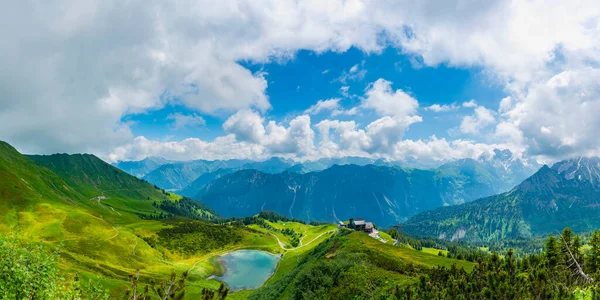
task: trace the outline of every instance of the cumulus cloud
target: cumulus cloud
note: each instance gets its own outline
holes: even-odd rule
[[[417,100],[400,89],[393,91],[391,86],[392,82],[380,78],[369,86],[366,91],[365,96],[361,105],[363,108],[375,110],[376,113],[381,116],[392,115],[401,117],[410,115],[415,113],[419,105]]]
[[[260,144],[264,139],[266,131],[263,125],[264,119],[257,113],[250,110],[242,110],[227,119],[222,126],[225,131],[234,134],[237,140],[250,142]]]
[[[452,67],[479,67],[510,94],[498,112],[502,119],[497,128],[498,136],[520,131],[520,141],[533,154],[553,157],[592,153],[597,146],[591,137],[598,124],[596,101],[600,93],[592,80],[575,76],[589,76],[597,81],[596,69],[600,60],[600,6],[594,0],[570,1],[444,1],[344,1],[207,1],[70,1],[25,1],[8,2],[0,12],[3,21],[0,64],[0,137],[29,152],[88,151],[99,153],[135,141],[125,116],[163,107],[172,103],[184,105],[201,113],[225,116],[249,109],[265,115],[272,106],[267,95],[267,73],[252,73],[238,61],[267,62],[292,57],[299,48],[320,53],[327,51],[343,52],[354,46],[367,53],[380,53],[387,46],[395,47],[421,65],[434,66],[442,63]],[[400,123],[411,117],[418,105],[410,95],[379,82],[381,89],[374,89],[373,97],[366,96],[364,108],[373,109],[381,119],[387,116]],[[235,136],[256,146],[254,132],[245,135]],[[360,64],[346,72],[353,77],[366,69]],[[466,125],[477,123],[479,117],[489,121],[482,109]]]
[[[477,102],[473,99],[471,99],[471,100],[467,102],[463,102],[462,107],[469,108],[474,108],[478,107]]]
[[[205,141],[195,138],[190,138],[179,141],[170,141],[150,140],[142,136],[137,137],[127,144],[117,147],[104,157],[108,161],[130,160],[139,160],[151,156],[158,156],[173,160],[184,160],[197,159],[216,160],[236,158],[245,159],[264,159],[266,154],[264,147],[260,145],[246,142],[238,142],[234,135],[229,135],[219,137],[210,142]]]
[[[425,161],[442,162],[465,158],[478,159],[484,157],[493,157],[494,149],[498,148],[503,149],[511,146],[504,144],[492,144],[480,143],[470,140],[461,139],[449,141],[443,138],[438,138],[432,135],[429,139],[417,140],[405,140],[395,145],[394,156],[405,161],[413,159],[421,160]],[[515,153],[519,153],[520,149],[510,149]]]
[[[306,114],[318,114],[325,111],[333,111],[338,110],[340,109],[340,105],[339,103],[341,99],[339,98],[333,98],[325,100],[320,100],[315,104],[311,106],[303,112]]]
[[[351,153],[355,155],[364,155],[368,156],[380,154],[389,154],[392,150],[395,144],[401,141],[407,128],[412,124],[423,121],[421,117],[417,116],[404,117],[398,116],[393,117],[385,116],[370,123],[364,128],[359,128],[357,123],[353,121],[323,120],[314,126],[319,130],[321,137],[321,146],[328,146],[330,153],[332,147],[347,153]],[[331,135],[331,132],[335,133],[335,137]]]
[[[496,120],[492,111],[482,106],[477,106],[474,110],[474,114],[463,117],[459,128],[462,133],[469,134],[477,134],[483,129],[487,127],[496,123]]]
[[[291,120],[287,128],[284,126],[273,121],[270,121],[264,126],[265,120],[256,112],[248,110],[244,110],[235,114],[225,121],[223,128],[227,133],[231,133],[238,142],[246,142],[263,146],[268,153],[275,154],[289,154],[299,156],[304,156],[311,155],[314,150],[314,132],[311,127],[311,121],[309,115],[302,115]]]
[[[504,104],[505,118],[498,126],[496,131],[501,134],[509,130],[514,133],[503,135],[509,139],[511,135],[517,138],[515,142],[526,143],[529,154],[549,158],[562,158],[577,155],[600,155],[600,141],[597,137],[597,131],[600,127],[600,69],[588,67],[578,69],[568,70],[555,75],[546,82],[533,85],[524,98],[515,100],[513,105]]]

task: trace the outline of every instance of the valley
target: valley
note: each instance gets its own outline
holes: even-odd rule
[[[1,203],[2,214],[0,229],[3,239],[12,237],[59,253],[57,264],[69,286],[80,280],[100,286],[108,298],[120,298],[132,289],[131,274],[139,274],[135,282],[143,286],[169,279],[169,274],[185,274],[185,299],[204,299],[208,290],[231,299],[311,299],[324,296],[337,300],[359,294],[364,298],[407,295],[411,293],[454,292],[454,288],[438,287],[434,290],[419,286],[421,278],[454,269],[471,274],[478,272],[477,260],[493,260],[496,254],[484,247],[499,239],[528,238],[553,232],[532,224],[552,224],[547,221],[536,221],[521,210],[530,207],[549,213],[559,213],[574,203],[590,203],[580,216],[593,217],[594,192],[599,184],[596,160],[586,160],[559,163],[551,168],[544,167],[511,191],[468,203],[435,209],[415,216],[396,228],[377,223],[379,234],[377,238],[341,225],[318,221],[329,216],[315,212],[312,219],[302,213],[308,195],[323,193],[318,199],[336,198],[324,192],[330,190],[340,194],[340,199],[374,196],[393,208],[401,205],[386,196],[401,191],[418,195],[433,189],[418,184],[414,179],[435,178],[434,173],[381,166],[334,166],[321,172],[302,174],[289,173],[269,174],[254,170],[241,170],[210,181],[208,190],[212,192],[220,181],[236,183],[239,172],[246,175],[242,183],[253,183],[252,191],[264,201],[255,213],[248,214],[223,198],[203,198],[203,203],[173,193],[128,174],[91,155],[22,155],[6,143],[0,143]],[[252,268],[226,269],[231,256],[254,252],[248,259],[278,258],[261,267],[265,272],[250,282],[237,272],[247,272]],[[291,208],[276,193],[267,193],[270,187],[277,189],[279,180],[297,183]],[[225,199],[248,204],[252,202],[243,186],[227,185],[220,189],[234,194]],[[335,215],[347,214],[380,217],[378,213],[370,214],[368,208],[347,205],[348,211],[336,210]],[[590,232],[594,226],[578,227],[577,217],[549,228],[556,231],[568,225],[580,232]],[[540,202],[545,197],[542,191],[554,196],[557,209],[549,209]],[[440,193],[413,197],[414,205],[422,205],[426,198],[442,199]],[[594,251],[594,240],[587,235],[583,249]],[[518,253],[540,254],[524,246],[517,246]],[[570,195],[567,207],[557,195]],[[504,253],[509,249],[498,244],[493,250]],[[270,199],[279,199],[282,208],[269,203]],[[290,215],[267,211],[262,208],[274,208]],[[230,290],[223,286],[219,278],[232,285]],[[482,228],[477,216],[486,216]],[[573,193],[588,190],[576,199]],[[308,191],[303,182],[313,182]],[[494,216],[503,221],[494,224]],[[255,289],[243,289],[248,283]],[[396,178],[389,180],[390,171]],[[383,191],[379,196],[373,190]]]

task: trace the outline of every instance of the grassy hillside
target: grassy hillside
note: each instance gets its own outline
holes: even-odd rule
[[[470,271],[475,267],[474,263],[447,258],[412,249],[404,246],[400,247],[382,243],[361,232],[344,230],[337,233],[300,258],[296,267],[281,275],[272,279],[269,283],[252,294],[248,299],[393,299],[397,287],[404,287],[417,283],[424,270],[440,266],[449,267],[456,265]]]
[[[350,295],[364,292],[364,280],[353,275],[366,273],[377,285],[375,293],[382,293],[396,286],[416,282],[419,270],[440,266],[449,267],[455,264],[471,271],[473,263],[438,256],[433,253],[415,250],[408,246],[394,246],[391,237],[382,233],[389,242],[385,244],[362,233],[346,231],[340,234],[335,225],[309,225],[269,213],[262,213],[246,226],[238,220],[222,221],[218,224],[196,219],[217,217],[211,210],[198,203],[161,190],[146,182],[124,173],[91,155],[75,155],[23,156],[6,143],[0,143],[0,218],[0,235],[15,233],[22,239],[61,250],[59,265],[71,279],[76,272],[82,280],[93,279],[111,291],[111,298],[120,298],[129,285],[128,276],[139,269],[141,284],[166,279],[172,271],[179,273],[189,271],[186,299],[199,299],[204,288],[218,289],[219,282],[205,278],[223,270],[215,258],[228,252],[240,249],[259,249],[283,255],[273,276],[259,290],[244,290],[229,295],[227,299],[277,299],[300,295],[300,291],[306,288],[300,280],[322,265],[328,267],[343,266],[338,275],[345,280],[359,280],[349,284],[350,289],[340,286],[325,286],[324,295]]]
[[[101,275],[103,284],[118,294],[126,288],[128,275],[140,268],[142,281],[165,278],[174,270],[180,272],[190,269],[190,280],[191,292],[199,293],[202,287],[218,287],[218,282],[204,280],[212,271],[212,264],[205,258],[219,252],[243,247],[281,251],[275,239],[270,235],[242,227],[213,225],[198,221],[190,223],[176,217],[165,221],[140,219],[139,214],[171,214],[154,203],[178,203],[179,197],[156,188],[105,163],[92,155],[77,155],[23,156],[5,142],[0,145],[0,234],[17,232],[20,237],[61,249],[61,267],[70,272],[77,272],[85,279]],[[217,231],[219,239],[214,239]]]

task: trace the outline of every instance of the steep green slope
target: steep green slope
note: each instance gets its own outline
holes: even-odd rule
[[[454,264],[467,270],[472,270],[476,264],[470,262],[447,258],[411,249],[405,246],[395,246],[382,243],[368,236],[364,233],[347,230],[343,230],[319,245],[305,256],[300,259],[298,265],[282,276],[273,279],[266,285],[250,295],[249,299],[402,299],[399,290],[404,290],[407,286],[416,284],[419,280],[419,275],[424,274],[430,269],[440,266],[451,268]]]
[[[157,189],[150,184],[128,174],[90,154],[76,154],[72,155],[64,154],[54,154],[52,155],[29,155],[27,156],[39,165],[50,169],[67,182],[71,186],[76,188],[87,196],[93,196],[103,192],[113,192],[117,193],[127,191],[130,196],[145,196],[148,191],[155,196],[159,196]]]
[[[403,224],[404,231],[416,235],[434,236],[451,239],[484,240],[496,240],[507,238],[526,237],[554,233],[567,226],[578,232],[593,230],[600,215],[600,158],[582,158],[557,163],[552,168],[545,166],[512,190],[508,192],[455,207],[445,207],[416,215]]]
[[[160,208],[170,206],[170,202],[179,201],[180,197],[163,191],[145,181],[141,180],[122,171],[110,165],[93,155],[85,154],[76,154],[72,155],[62,154],[52,155],[33,155],[27,156],[37,164],[51,170],[61,178],[70,187],[75,190],[86,199],[82,204],[92,209],[102,208],[109,209],[113,214],[112,222],[120,223],[123,216],[116,212],[123,211],[137,215],[151,216],[161,213]],[[198,217],[215,215],[211,210],[199,203],[194,203],[192,209],[197,211]],[[166,210],[162,214],[169,212],[174,213],[174,210]]]
[[[152,278],[165,279],[172,270],[179,272],[191,269],[190,282],[193,286],[190,292],[199,294],[203,287],[217,288],[218,282],[203,280],[215,270],[208,258],[216,253],[242,247],[280,251],[276,240],[270,235],[243,227],[215,225],[198,221],[188,222],[177,216],[167,223],[156,220],[146,220],[139,218],[140,214],[172,214],[161,203],[177,204],[185,200],[155,188],[149,184],[114,168],[91,155],[61,155],[25,157],[5,142],[0,144],[0,234],[17,233],[21,237],[62,249],[62,268],[70,272],[77,272],[82,278],[94,278],[101,274],[103,284],[108,288],[116,288],[113,293],[120,293],[127,285],[128,275],[140,268],[144,283]]]

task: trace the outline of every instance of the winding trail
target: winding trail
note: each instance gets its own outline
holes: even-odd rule
[[[278,236],[270,232],[268,233],[270,234],[276,238],[280,247],[285,251],[291,251],[299,249],[310,244],[314,241],[318,239],[322,236],[326,234],[332,233],[336,231],[337,230],[331,230],[329,231],[323,232],[307,243],[305,244],[301,244],[300,246],[293,248],[285,248],[286,244],[285,244],[282,242],[280,240]]]
[[[135,243],[133,247],[132,254],[133,252],[133,256],[136,256],[135,251],[135,249],[138,243],[138,239],[137,237],[133,237],[135,238]]]
[[[110,240],[118,236],[120,232],[119,229],[118,229],[111,225],[112,229],[116,231],[116,234],[115,235],[104,240],[105,241]],[[108,221],[107,223],[109,224]]]

